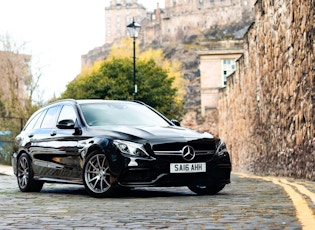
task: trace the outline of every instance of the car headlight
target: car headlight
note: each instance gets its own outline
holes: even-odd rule
[[[221,140],[217,143],[216,148],[216,152],[215,154],[219,156],[221,156],[225,154],[226,152],[227,154],[227,151],[226,144]]]
[[[136,143],[127,141],[119,140],[114,140],[113,142],[116,147],[123,153],[138,157],[143,157],[147,158],[151,156],[146,152],[147,151],[143,148],[145,147],[141,144]]]

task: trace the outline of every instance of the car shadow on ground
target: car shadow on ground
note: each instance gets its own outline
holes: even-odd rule
[[[111,198],[147,198],[170,197],[178,197],[199,196],[192,192],[186,187],[171,187],[167,188],[149,187],[144,187],[146,188],[124,189],[120,191],[114,196]],[[74,186],[72,185],[68,186],[64,185],[60,186],[54,186],[52,187],[48,185],[42,189],[41,193],[50,194],[68,195],[79,196],[90,196],[85,190],[83,186]],[[226,193],[222,192],[214,196],[228,195]]]

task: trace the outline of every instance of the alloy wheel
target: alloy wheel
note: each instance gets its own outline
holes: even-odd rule
[[[92,156],[88,159],[88,161],[85,166],[84,175],[85,183],[89,190],[93,193],[104,193],[111,188],[110,177],[109,167],[108,162],[105,155],[103,154],[96,154]]]
[[[32,167],[30,158],[26,153],[22,153],[17,162],[17,179],[18,185],[21,191],[24,192],[40,192],[42,188],[44,183],[43,181],[35,180],[34,177],[34,173]]]
[[[25,156],[22,156],[19,158],[18,165],[17,175],[18,183],[21,189],[25,189],[27,187],[29,180],[30,166],[28,160]]]

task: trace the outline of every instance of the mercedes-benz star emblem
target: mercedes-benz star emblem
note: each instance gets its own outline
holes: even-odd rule
[[[194,159],[195,155],[195,152],[192,146],[187,145],[183,147],[182,152],[182,156],[186,161],[190,161]]]

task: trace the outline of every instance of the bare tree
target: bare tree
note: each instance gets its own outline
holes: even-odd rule
[[[4,35],[0,35],[0,130],[7,135],[0,137],[0,162],[8,163],[6,159],[10,159],[10,154],[12,151],[12,144],[10,144],[15,136],[21,129],[27,119],[34,111],[41,102],[39,101],[33,104],[33,99],[34,93],[39,86],[38,82],[41,76],[40,69],[35,71],[35,75],[32,74],[31,62],[32,56],[24,53],[25,51],[25,43],[16,43],[8,34]]]
[[[0,99],[2,102],[3,106],[1,113],[5,113],[8,116],[19,115],[27,118],[33,111],[33,106],[42,102],[38,101],[33,103],[34,92],[39,88],[39,82],[41,75],[41,69],[35,69],[31,67],[32,55],[24,54],[26,45],[25,43],[19,44],[8,35],[0,36]]]

